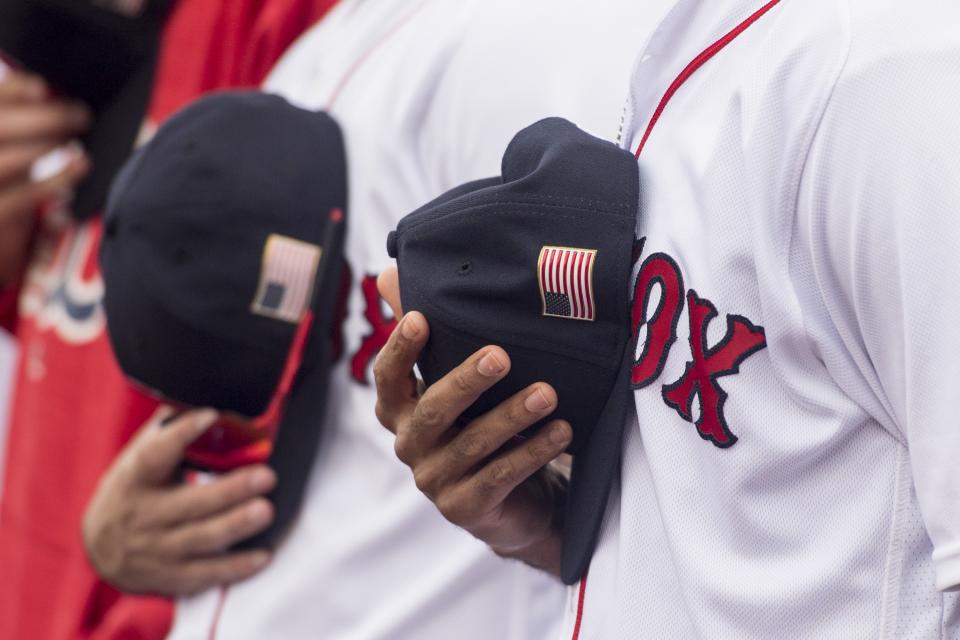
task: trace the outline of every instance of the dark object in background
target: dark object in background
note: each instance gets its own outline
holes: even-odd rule
[[[108,198],[100,256],[109,337],[120,367],[132,381],[181,407],[213,407],[225,414],[187,451],[186,458],[194,467],[217,471],[252,462],[267,462],[278,475],[277,487],[269,496],[277,514],[271,527],[240,545],[270,547],[287,528],[299,509],[305,484],[319,445],[334,350],[332,336],[341,274],[347,203],[346,160],[340,128],[328,115],[296,108],[279,97],[253,92],[216,93],[193,103],[167,121],[148,144],[136,152],[120,172]]]
[[[557,411],[532,427],[537,428],[549,419],[564,418],[572,424],[574,435],[570,448],[573,464],[563,540],[562,579],[570,585],[583,574],[595,545],[611,482],[619,468],[622,430],[633,399],[629,373],[633,360],[629,311],[629,290],[639,197],[638,164],[631,153],[581,131],[568,121],[549,117],[516,134],[503,157],[500,177],[469,183],[451,191],[405,217],[388,239],[388,253],[397,259],[403,310],[420,310],[430,323],[430,337],[417,362],[426,384],[431,385],[484,345],[499,344],[511,356],[511,371],[463,413],[468,420],[480,416],[536,381],[546,381],[558,392]]]
[[[145,115],[152,85],[160,34],[173,0],[1,0],[0,5],[0,50],[17,64],[41,76],[59,93],[86,103],[93,109],[95,121],[83,142],[93,161],[93,171],[76,192],[73,209],[77,218],[83,220],[101,211],[112,179],[131,152]]]

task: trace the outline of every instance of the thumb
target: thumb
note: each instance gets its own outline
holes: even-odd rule
[[[142,429],[133,442],[129,451],[129,461],[134,479],[138,483],[150,485],[161,484],[169,480],[180,464],[188,447],[200,437],[217,419],[218,413],[211,409],[192,410],[174,417],[174,410],[168,406],[161,406]]]

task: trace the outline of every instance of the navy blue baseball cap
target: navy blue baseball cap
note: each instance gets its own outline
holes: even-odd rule
[[[272,545],[299,510],[303,489],[319,443],[334,345],[332,340],[341,275],[347,193],[345,154],[340,128],[328,115],[296,108],[279,97],[253,92],[218,93],[197,101],[174,116],[121,170],[109,196],[100,258],[105,288],[105,309],[110,340],[121,369],[139,387],[177,407],[214,407],[222,416],[186,453],[192,467],[216,472],[255,462],[266,462],[276,471],[279,483],[271,495],[277,517],[270,529],[245,542],[244,546]]]
[[[629,379],[632,360],[629,319],[629,294],[639,186],[637,163],[630,153],[584,132],[565,120],[551,117],[529,127],[517,134],[502,157],[502,176],[469,183],[447,193],[404,218],[388,239],[388,253],[398,261],[402,308],[423,312],[431,327],[430,338],[417,363],[426,384],[431,385],[484,345],[499,344],[511,357],[511,371],[463,414],[467,420],[480,415],[537,381],[546,381],[557,390],[558,408],[530,429],[561,417],[572,424],[574,436],[568,451],[574,456],[563,535],[562,579],[572,584],[584,573],[593,551],[613,479],[619,471],[622,431],[633,398]]]

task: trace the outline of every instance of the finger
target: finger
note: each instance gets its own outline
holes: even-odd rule
[[[61,171],[34,184],[35,197],[42,200],[57,196],[61,196],[76,186],[90,171],[92,164],[88,156],[82,152],[78,152]]]
[[[168,481],[183,459],[185,450],[216,421],[218,414],[210,409],[195,410],[187,412],[169,421],[165,422],[173,413],[169,407],[162,407],[154,416],[132,444],[124,461],[128,472],[137,483],[152,486],[162,484]]]
[[[79,103],[53,102],[46,103],[9,105],[0,112],[0,142],[4,142],[57,138],[68,138],[81,133],[87,129],[91,122],[92,117],[89,109]]]
[[[59,146],[60,140],[50,139],[12,144],[0,146],[0,185],[16,180],[25,182],[29,180],[30,171],[33,164],[42,157]]]
[[[404,316],[379,354],[374,365],[374,375],[377,392],[377,401],[376,412],[381,423],[395,433],[398,422],[410,415],[418,397],[417,383],[413,373],[413,366],[429,335],[429,328],[425,318],[418,312],[412,312]]]
[[[49,90],[45,82],[37,76],[23,72],[13,72],[4,76],[0,83],[0,103],[34,102],[44,100],[49,96]]]
[[[185,484],[158,496],[154,511],[155,522],[162,526],[175,525],[205,518],[225,511],[252,498],[265,495],[276,486],[277,479],[275,472],[265,465],[255,465],[234,470],[205,484]]]
[[[470,423],[445,446],[436,453],[432,464],[424,464],[426,478],[417,478],[425,483],[436,483],[433,487],[440,487],[458,481],[483,461],[518,434],[555,410],[557,403],[556,392],[547,383],[536,383],[510,398],[500,405]]]
[[[380,273],[377,279],[377,287],[381,297],[386,301],[391,308],[395,317],[399,318],[403,316],[400,297],[398,268],[394,267],[390,267]]]
[[[462,482],[460,487],[453,494],[457,505],[467,500],[468,508],[473,508],[478,516],[489,512],[501,505],[519,485],[562,453],[572,440],[573,434],[571,426],[564,420],[555,420],[547,424],[532,437],[510,450],[494,458],[476,473]]]
[[[234,507],[226,512],[195,522],[182,525],[167,533],[159,544],[159,552],[171,558],[189,558],[223,552],[235,543],[263,530],[271,523],[274,517],[274,511],[270,502],[263,498],[255,498]]]
[[[419,400],[407,425],[410,432],[404,435],[421,447],[431,447],[440,437],[479,396],[506,375],[510,367],[510,359],[501,347],[490,346],[481,349],[428,388]]]
[[[89,160],[83,155],[71,161],[64,169],[57,174],[43,181],[5,189],[0,189],[0,221],[19,220],[25,223],[31,220],[38,206],[52,198],[61,196],[66,193],[80,181],[86,175],[90,168]]]
[[[267,566],[271,558],[271,553],[266,550],[251,550],[210,558],[192,560],[176,567],[176,578],[167,581],[173,586],[171,590],[179,595],[189,595],[215,586],[228,584],[245,579],[257,573]]]

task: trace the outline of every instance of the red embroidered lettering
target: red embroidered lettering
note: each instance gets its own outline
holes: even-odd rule
[[[700,416],[695,423],[700,437],[722,448],[731,447],[738,438],[731,432],[724,417],[723,408],[727,395],[716,380],[723,376],[738,373],[740,364],[748,357],[766,346],[764,330],[741,316],[727,315],[727,333],[722,340],[712,348],[707,348],[707,329],[711,320],[719,314],[710,300],[700,299],[692,289],[688,294],[687,304],[690,321],[690,342],[692,357],[681,378],[672,384],[663,387],[662,395],[666,403],[677,411],[684,420],[692,422],[692,404],[695,394],[700,398]]]
[[[370,275],[364,277],[361,283],[361,288],[365,306],[364,316],[370,325],[372,331],[364,337],[359,349],[352,359],[351,364],[351,372],[354,379],[359,383],[365,385],[369,384],[368,373],[369,368],[379,350],[386,344],[397,322],[395,318],[385,315],[384,308],[376,286],[376,276]]]
[[[641,266],[635,286],[631,316],[631,325],[635,341],[642,324],[647,323],[647,333],[642,352],[632,367],[632,383],[635,388],[643,388],[658,378],[661,374],[671,347],[676,339],[676,328],[683,305],[684,285],[680,269],[671,257],[662,253],[656,253],[649,256]],[[660,298],[657,308],[648,320],[646,315],[654,285],[660,285]]]

